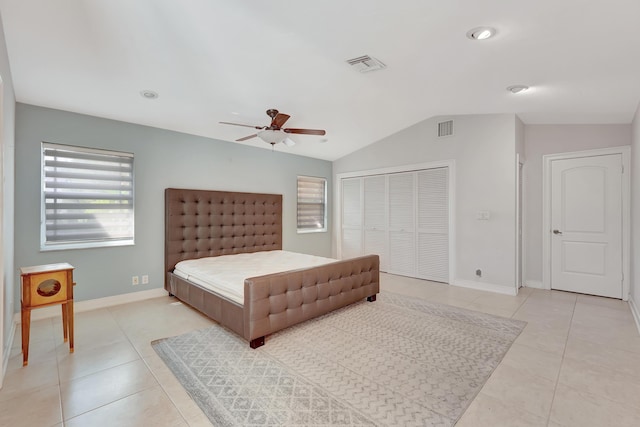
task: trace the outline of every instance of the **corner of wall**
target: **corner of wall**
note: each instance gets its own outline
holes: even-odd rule
[[[632,296],[629,300],[629,302],[630,308],[636,324],[639,334],[640,332],[640,311],[637,304],[635,302],[633,297]]]
[[[529,288],[540,289],[546,289],[544,286],[543,282],[540,280],[532,280],[531,279],[524,281],[526,282],[524,286]]]
[[[5,40],[2,20],[0,20],[0,113],[2,117],[0,129],[0,163],[0,177],[2,181],[0,191],[0,202],[2,206],[0,210],[0,238],[2,247],[0,251],[0,357],[2,371],[0,373],[0,387],[5,372],[12,343],[15,326],[10,321],[13,315],[12,311],[15,288],[14,273],[14,215],[15,131],[15,113],[16,103],[10,64]]]
[[[516,291],[514,287],[505,286],[497,284],[484,282],[476,282],[471,280],[458,279],[451,281],[451,284],[455,286],[462,287],[484,291],[508,295],[514,296],[517,295]]]
[[[15,332],[17,326],[17,322],[13,321],[11,324],[3,350],[1,354],[4,356],[2,361],[0,376],[0,389],[2,389],[4,377],[5,377],[8,366],[11,350],[12,344],[14,340]]]
[[[638,305],[640,301],[640,199],[640,101],[635,112],[631,127],[631,163],[630,167],[631,175],[631,249],[630,276],[631,278],[629,304],[639,332],[640,332],[640,308]]]

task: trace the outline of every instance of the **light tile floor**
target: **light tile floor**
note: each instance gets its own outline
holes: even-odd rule
[[[381,279],[382,289],[469,309],[527,321],[526,327],[457,425],[462,427],[533,426],[640,426],[640,338],[627,302],[562,292],[525,289],[513,297],[384,274]],[[61,318],[53,318],[32,322],[29,367],[22,367],[20,328],[16,333],[4,385],[0,392],[0,426],[22,427],[103,426],[211,426],[209,422],[152,349],[150,341],[209,326],[213,322],[172,298],[165,297],[76,314],[75,353],[71,354],[62,339]]]

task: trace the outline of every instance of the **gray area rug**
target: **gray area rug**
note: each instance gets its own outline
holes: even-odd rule
[[[222,327],[216,326],[153,342],[152,346],[215,426],[312,426],[335,425],[358,426],[451,426],[458,420],[527,323],[385,292],[378,295],[378,301],[371,303],[363,301],[269,336],[264,346],[253,351],[244,340]]]

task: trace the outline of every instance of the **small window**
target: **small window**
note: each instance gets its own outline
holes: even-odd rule
[[[47,143],[42,143],[43,182],[42,193],[41,250],[49,250],[127,245],[134,244],[133,154]]]
[[[297,181],[297,230],[299,233],[314,232],[323,232],[327,231],[326,191],[326,179],[313,177],[298,176]]]

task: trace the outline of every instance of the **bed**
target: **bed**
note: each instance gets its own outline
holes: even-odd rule
[[[174,272],[176,265],[182,261],[239,254],[282,250],[282,195],[168,188],[165,192],[165,289],[181,301],[193,307],[247,340],[253,349],[263,345],[267,336],[292,325],[311,319],[364,299],[375,301],[379,288],[379,256],[371,255],[331,262],[311,267],[245,278],[242,301],[211,289]]]

